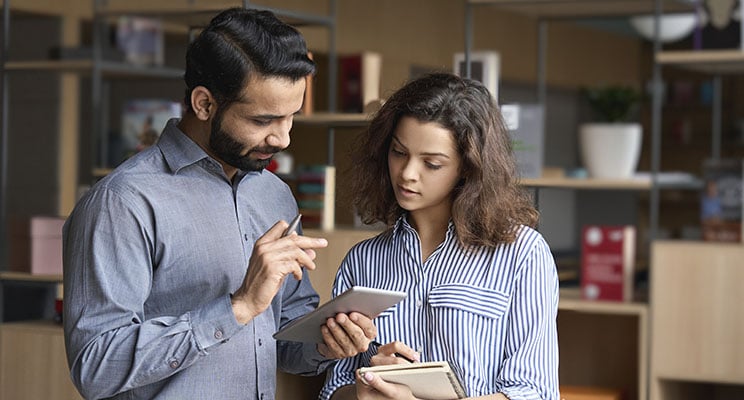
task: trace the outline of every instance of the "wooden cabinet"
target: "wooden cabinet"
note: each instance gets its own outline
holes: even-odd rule
[[[628,400],[646,399],[648,351],[647,335],[648,323],[648,305],[640,303],[601,302],[580,300],[574,295],[562,291],[557,318],[560,355],[560,371],[559,378],[562,385],[594,387],[602,387],[623,393],[623,399]]]
[[[23,399],[28,400],[73,400],[82,399],[74,387],[70,379],[65,355],[63,330],[61,326],[51,322],[38,321],[6,323],[0,325],[0,399],[5,400]]]
[[[652,284],[652,305],[651,400],[722,399],[744,399],[744,321],[744,292],[741,287],[744,280],[744,269],[741,264],[744,257],[744,246],[737,244],[724,244],[700,242],[681,242],[663,241],[654,243],[652,250],[652,261],[654,277]]]

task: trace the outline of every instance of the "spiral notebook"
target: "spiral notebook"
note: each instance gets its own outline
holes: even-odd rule
[[[466,397],[463,386],[447,361],[426,362],[405,364],[396,364],[359,368],[360,373],[370,371],[388,382],[403,384],[409,387],[415,397],[436,400],[444,400],[461,399]]]

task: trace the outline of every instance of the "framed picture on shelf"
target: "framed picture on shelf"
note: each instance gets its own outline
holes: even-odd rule
[[[127,100],[123,107],[121,117],[121,129],[120,134],[111,147],[112,156],[111,160],[114,166],[142,150],[154,144],[158,139],[168,120],[172,118],[177,118],[181,116],[181,103],[166,99],[146,98]]]

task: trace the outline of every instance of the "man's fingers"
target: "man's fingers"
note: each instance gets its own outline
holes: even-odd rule
[[[283,233],[288,226],[287,222],[281,220],[276,223],[266,232],[257,240],[255,244],[258,245],[274,241],[282,237]]]
[[[356,312],[349,313],[349,319],[355,324],[361,328],[365,337],[370,340],[375,338],[377,335],[377,331],[376,327],[370,318],[360,313]]]

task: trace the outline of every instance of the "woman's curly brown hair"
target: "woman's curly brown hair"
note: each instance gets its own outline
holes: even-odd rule
[[[519,225],[535,227],[539,215],[525,189],[520,186],[508,134],[499,111],[489,91],[479,82],[445,73],[435,73],[410,81],[390,97],[375,115],[367,129],[361,133],[352,152],[351,191],[353,202],[363,222],[368,224],[380,221],[391,227],[404,211],[397,203],[392,187],[387,163],[390,144],[398,123],[402,117],[412,117],[422,122],[434,122],[451,131],[458,150],[462,157],[461,180],[453,192],[452,218],[460,243],[464,246],[484,246],[493,247],[501,243],[509,243],[515,240]]]

